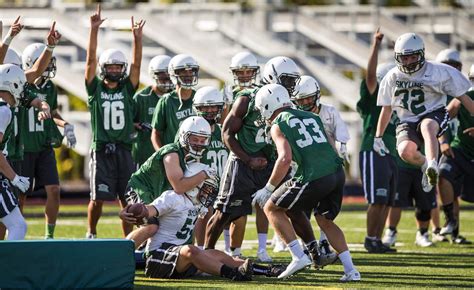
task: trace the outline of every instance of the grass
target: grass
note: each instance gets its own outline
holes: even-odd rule
[[[312,288],[422,288],[451,287],[474,288],[474,245],[453,245],[449,243],[439,243],[429,248],[419,248],[414,245],[415,231],[414,211],[404,211],[398,230],[398,252],[394,254],[368,254],[363,248],[362,243],[365,236],[365,226],[366,218],[364,206],[345,206],[336,221],[344,231],[352,254],[354,263],[362,275],[362,281],[357,283],[343,284],[338,282],[343,272],[342,264],[329,265],[323,271],[307,270],[285,281],[278,281],[274,279],[255,277],[254,282],[236,283],[217,277],[199,277],[181,280],[155,279],[146,278],[141,270],[136,271],[135,289],[170,288],[185,288],[202,289],[207,288],[246,289],[250,288],[267,289]],[[59,220],[55,234],[56,238],[76,239],[84,237],[87,224],[85,214],[87,209],[87,205],[61,206],[62,215]],[[104,209],[104,215],[99,222],[98,233],[100,238],[121,238],[120,223],[117,215],[118,207],[108,204]],[[44,220],[42,216],[43,206],[30,206],[26,208],[27,221],[29,225],[27,239],[41,238],[44,234]],[[254,257],[256,253],[256,241],[255,219],[250,216],[244,244],[243,254],[249,257]],[[461,211],[461,231],[469,240],[474,240],[474,210],[467,208]],[[290,259],[289,253],[273,253],[269,247],[269,252],[276,262],[289,263]],[[274,234],[270,231],[269,238]]]

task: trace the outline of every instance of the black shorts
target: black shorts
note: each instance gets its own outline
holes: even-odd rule
[[[360,173],[365,196],[368,204],[374,204],[391,205],[395,195],[398,178],[398,169],[395,161],[392,155],[381,156],[373,151],[363,151],[359,153],[359,161]]]
[[[2,218],[8,215],[18,204],[17,198],[13,192],[13,187],[8,179],[1,174],[0,175],[0,218]]]
[[[420,129],[420,125],[423,119],[432,119],[436,121],[439,126],[439,130],[437,133],[437,137],[440,137],[448,128],[449,117],[448,113],[444,107],[428,113],[424,115],[420,118],[418,122],[404,122],[399,124],[396,129],[397,147],[401,142],[409,140],[415,142],[420,149],[423,144],[423,138]]]
[[[167,243],[163,243],[159,249],[149,252],[146,256],[146,261],[145,276],[153,278],[169,278],[178,279],[190,277],[195,276],[198,270],[194,265],[191,265],[185,272],[179,273],[175,270],[179,255],[180,250],[184,246],[178,246],[171,244]]]
[[[474,201],[474,160],[469,159],[464,153],[462,149],[452,147],[453,152],[455,157],[454,158],[442,155],[439,163],[440,173],[440,177],[445,179],[449,181],[453,187],[454,192],[455,196],[461,196],[464,200],[469,201]]]
[[[422,178],[423,174],[420,169],[415,169],[409,168],[399,167],[397,191],[392,205],[394,207],[409,207],[414,206],[418,209],[425,211],[433,209],[437,206],[436,197],[436,192],[434,188],[428,193],[423,190],[422,185]]]
[[[50,185],[59,185],[59,179],[56,162],[55,154],[53,148],[49,148],[39,152],[24,152],[24,158],[21,164],[21,175],[30,178],[30,187],[25,194],[30,194],[34,188]]]
[[[115,153],[105,153],[105,149],[97,151],[91,151],[90,170],[90,178],[91,200],[100,200],[105,201],[116,200],[117,198],[124,199],[125,194],[128,182],[132,173],[134,172],[135,166],[131,155],[131,151],[117,145]]]
[[[252,170],[232,153],[231,152],[228,159],[223,173],[218,196],[215,203],[214,207],[224,213],[230,214],[236,218],[244,215],[248,215],[252,213],[252,195],[257,191],[265,186],[269,179],[274,166],[274,161],[269,161],[266,167],[261,170]]]
[[[343,192],[345,181],[345,176],[344,171],[341,167],[337,172],[317,179],[310,182],[302,183],[293,179],[286,182],[275,190],[271,197],[272,202],[279,207],[294,211],[303,210],[310,210],[314,209],[315,213],[325,216],[327,219],[334,220],[340,211],[343,196]]]

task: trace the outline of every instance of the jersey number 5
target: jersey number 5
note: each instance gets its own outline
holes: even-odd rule
[[[295,118],[290,120],[289,125],[292,128],[298,127],[298,133],[304,137],[296,141],[296,143],[301,149],[310,145],[314,142],[319,143],[323,143],[328,142],[326,138],[315,119],[306,119],[300,120]],[[312,135],[308,131],[308,127],[313,133]]]
[[[124,128],[125,124],[124,105],[122,101],[117,101],[119,102],[105,102],[101,105],[104,109],[104,129],[107,130],[120,130]]]

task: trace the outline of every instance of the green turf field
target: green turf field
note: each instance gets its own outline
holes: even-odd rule
[[[178,280],[149,279],[144,277],[143,271],[137,271],[134,289],[171,288],[259,288],[275,289],[328,287],[339,288],[387,288],[391,287],[404,288],[431,288],[436,287],[449,288],[453,287],[474,288],[474,245],[452,245],[448,243],[440,243],[430,248],[419,248],[414,245],[415,233],[415,222],[413,216],[413,212],[405,211],[398,229],[398,253],[392,254],[366,254],[362,244],[365,234],[365,213],[362,206],[357,207],[351,206],[351,210],[343,211],[336,221],[344,231],[356,266],[361,273],[362,281],[357,283],[343,284],[338,282],[343,270],[342,265],[338,264],[328,266],[322,271],[309,270],[302,272],[286,281],[278,281],[274,279],[256,277],[252,282],[239,283],[228,281],[223,278],[198,277],[194,279]],[[55,236],[59,239],[79,239],[84,237],[87,225],[85,216],[86,206],[62,206],[61,210],[63,214],[59,220]],[[118,207],[108,205],[104,209],[105,216],[100,219],[98,231],[99,238],[121,238],[120,222],[117,215]],[[28,206],[26,210],[28,226],[27,239],[38,239],[43,237],[44,229],[41,206]],[[257,238],[254,218],[250,216],[245,238],[243,254],[249,257],[256,256]],[[461,212],[461,233],[469,239],[474,241],[474,210],[467,209]],[[282,253],[274,254],[269,246],[269,252],[277,262],[290,263],[289,253]],[[270,239],[274,233],[270,232]]]

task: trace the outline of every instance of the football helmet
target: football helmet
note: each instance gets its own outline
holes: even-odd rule
[[[390,70],[396,66],[394,63],[382,63],[377,66],[376,73],[377,82],[380,83],[385,76]]]
[[[286,88],[289,94],[293,94],[294,89],[297,82],[300,77],[300,73],[298,68],[294,61],[287,57],[283,56],[279,56],[271,59],[266,63],[263,71],[262,78],[262,82],[266,84],[279,84]]]
[[[257,93],[255,99],[255,107],[260,111],[261,115],[268,123],[271,117],[277,109],[287,107],[291,107],[292,105],[287,89],[281,85],[277,84],[269,84],[260,88]]]
[[[468,76],[470,80],[474,81],[474,63],[473,66],[472,64],[468,73]]]
[[[199,89],[195,94],[193,100],[193,108],[197,115],[202,117],[208,121],[210,125],[212,125],[218,122],[221,116],[224,106],[224,99],[222,93],[213,87],[209,86],[206,86]],[[210,106],[217,109],[214,111],[210,111]]]
[[[233,75],[235,85],[236,85],[242,88],[247,88],[252,86],[256,84],[257,75],[259,74],[260,68],[258,64],[257,58],[251,52],[243,51],[245,52],[240,52],[233,56],[231,60],[230,69]],[[252,75],[246,76],[248,75],[240,75],[244,70],[248,70],[252,71]]]
[[[195,59],[189,55],[183,54],[178,54],[171,59],[168,68],[170,78],[174,85],[179,85],[184,88],[190,89],[198,84],[198,78],[199,66]]]
[[[168,55],[159,55],[152,58],[149,64],[148,70],[150,77],[154,79],[157,87],[165,91],[169,91],[173,89],[174,86],[169,76],[168,70],[168,66],[171,59]]]
[[[196,187],[186,193],[192,200],[194,205],[200,205],[206,208],[213,204],[218,195],[219,183],[218,179],[212,179],[207,179]],[[195,175],[202,171],[205,171],[209,166],[205,164],[197,162],[186,163],[188,164],[184,173],[184,177],[190,177]]]
[[[24,88],[27,82],[24,72],[19,66],[12,64],[2,64],[0,67],[0,91],[5,91],[10,93],[13,97],[15,102],[13,106],[17,107],[23,97]]]
[[[100,55],[99,62],[99,69],[100,77],[108,80],[112,82],[118,82],[125,78],[127,72],[128,62],[123,52],[119,50],[115,49],[107,49]],[[121,65],[121,70],[117,72],[112,72],[107,69],[108,65]]]
[[[210,142],[211,134],[211,128],[209,124],[203,117],[197,116],[191,116],[184,120],[181,124],[179,130],[179,141],[182,147],[187,151],[187,155],[193,158],[198,159],[202,158],[203,154]],[[192,140],[194,136],[203,137],[205,138],[205,141],[198,143]]]
[[[317,81],[313,77],[304,75],[299,80],[295,88],[295,92],[291,98],[292,102],[301,110],[307,111],[311,111],[314,107],[318,107],[320,102],[321,93],[320,92],[320,87]],[[305,100],[309,98],[313,100],[309,103],[305,103],[301,101]]]
[[[22,62],[20,56],[14,49],[10,48],[8,48],[8,49],[3,62],[5,64],[13,64],[18,66],[21,68],[22,66]]]
[[[440,51],[436,57],[436,62],[444,63],[453,67],[459,70],[460,72],[462,69],[462,64],[460,56],[460,54],[457,50],[453,49],[445,49],[441,51]]]
[[[34,64],[38,59],[46,48],[46,45],[42,43],[34,43],[27,46],[23,52],[22,56],[22,60],[23,68],[26,71],[32,68]],[[53,53],[49,64],[45,71],[43,72],[42,77],[50,79],[55,77],[56,73],[56,58]]]
[[[398,68],[401,72],[409,74],[413,74],[421,69],[425,63],[425,52],[424,43],[422,39],[417,34],[413,33],[405,33],[398,38],[395,43],[394,50],[394,57]],[[408,64],[404,64],[402,60],[402,56],[409,56],[412,55],[418,55],[418,60],[414,62]]]

